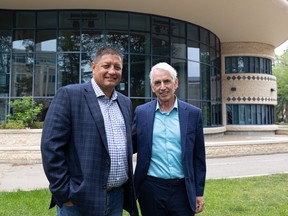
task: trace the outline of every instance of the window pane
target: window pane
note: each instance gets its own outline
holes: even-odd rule
[[[200,62],[200,50],[199,43],[197,42],[188,41],[188,48],[187,46],[188,52],[188,58],[189,60],[193,60],[199,62]]]
[[[35,69],[34,86],[35,96],[53,96],[55,95],[55,91],[56,75],[55,73],[56,69],[56,54],[54,53],[48,53],[40,52],[42,53],[37,53],[35,59]]]
[[[81,35],[82,51],[95,52],[98,48],[104,44],[105,38],[104,38],[105,36],[103,32],[101,31],[84,31]]]
[[[88,54],[82,54],[81,63],[81,83],[86,83],[90,81],[92,77],[92,70],[91,66],[92,60],[92,56]]]
[[[0,54],[0,96],[8,96],[9,92],[9,88],[10,72],[10,54]]]
[[[170,52],[169,45],[169,38],[168,36],[158,35],[153,35],[152,41],[153,55],[169,56]]]
[[[58,83],[57,88],[70,84],[79,83],[79,54],[73,53],[69,53],[71,54],[58,54],[58,62],[57,60],[58,68],[58,74],[57,72],[58,79]]]
[[[1,97],[0,99],[0,124],[2,124],[6,119],[6,117],[9,113],[8,109],[9,107],[9,102],[8,98],[2,99]]]
[[[6,29],[10,29],[12,26],[12,20],[13,22],[12,15],[12,11],[0,11],[0,20],[1,20],[0,24],[0,28]]]
[[[216,48],[216,38],[214,34],[210,32],[209,36],[210,34],[210,47]]]
[[[119,29],[124,30],[128,29],[128,13],[111,12],[107,12],[106,15],[106,25],[107,29]]]
[[[58,42],[58,51],[62,52],[67,51],[79,51],[80,49],[80,32],[78,31],[67,31],[61,30],[63,31],[59,31]]]
[[[204,128],[206,126],[210,126],[211,124],[211,103],[209,102],[203,102],[202,105],[202,112],[203,120],[203,124]]]
[[[37,31],[36,44],[36,52],[40,52],[44,51],[51,52],[56,52],[56,31],[54,30],[39,30],[41,31]]]
[[[188,62],[188,94],[189,99],[201,99],[201,92],[200,75],[200,64],[195,62],[189,61]]]
[[[148,33],[132,33],[134,32],[130,33],[130,52],[133,53],[150,54],[150,34]]]
[[[178,86],[178,90],[177,88],[176,94],[180,99],[185,100],[186,100],[187,96],[186,91],[187,93],[187,64],[186,60],[172,59],[171,63],[172,67],[174,67],[177,72],[178,82],[179,80]]]
[[[172,37],[172,42],[171,47],[172,53],[172,57],[179,58],[183,58],[183,59],[185,58],[186,60],[186,44],[185,39],[178,38]]]
[[[32,94],[32,76],[34,59],[32,54],[22,53],[18,53],[20,54],[13,54],[12,71],[12,79],[11,86],[12,84],[11,92],[11,96],[15,97],[16,96],[21,96],[19,97],[26,96],[31,96]]]
[[[26,30],[19,30],[14,32],[13,47],[13,51],[16,52],[24,52],[22,51],[29,52],[33,52],[34,50],[34,31]]]
[[[127,96],[129,96],[128,93],[128,57],[129,56],[125,55],[123,61],[122,78],[120,82],[116,87],[117,90],[123,94]]]
[[[11,31],[7,31],[3,30],[4,31],[0,31],[0,52],[10,52],[11,48],[11,43],[12,39],[11,35]]]
[[[42,11],[37,13],[37,27],[40,28],[57,28],[57,12],[55,11]]]
[[[79,11],[60,11],[59,14],[59,28],[80,28],[80,23],[81,15]]]
[[[87,28],[95,30],[96,29],[104,29],[105,20],[105,16],[104,12],[87,11],[83,11],[85,12],[82,12],[82,22],[83,28]]]
[[[199,41],[199,27],[191,24],[188,24],[187,27],[187,39],[193,40],[195,41]]]
[[[201,44],[200,47],[200,61],[203,63],[210,64],[210,57],[209,46]]]
[[[201,85],[202,89],[202,99],[205,100],[210,100],[210,66],[202,64],[201,65],[201,81],[202,87]]]
[[[232,113],[233,115],[232,109],[232,105],[228,105],[230,104],[226,105],[227,120],[227,124],[230,125],[228,124],[233,124]]]
[[[131,55],[130,60],[130,85],[131,83],[130,89],[131,93],[130,94],[131,97],[150,97],[151,95],[150,85],[149,74],[151,68],[150,65],[150,56]]]
[[[178,36],[185,37],[185,23],[181,21],[173,20],[171,22],[171,31],[172,35]]]
[[[209,45],[209,34],[208,30],[201,28],[200,29],[200,41],[205,44]]]
[[[130,29],[132,30],[149,31],[150,31],[150,16],[146,15],[132,14],[130,14]]]
[[[35,26],[35,13],[33,12],[17,11],[16,12],[15,23],[15,27],[18,28],[34,28]]]
[[[128,53],[128,36],[127,32],[112,32],[112,31],[107,33],[107,42],[108,44],[118,48],[119,49],[124,53]]]
[[[164,34],[168,35],[169,33],[169,20],[167,18],[157,17],[153,16],[155,17],[152,17],[152,32],[155,33],[160,34]]]

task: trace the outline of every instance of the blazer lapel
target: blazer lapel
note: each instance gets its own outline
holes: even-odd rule
[[[153,132],[154,122],[155,112],[157,101],[156,99],[149,104],[148,109],[146,109],[146,119],[143,120],[146,121],[147,129],[147,137],[151,138],[148,141],[148,145],[150,153],[151,155],[152,153],[152,148]]]
[[[108,153],[108,144],[106,135],[105,130],[104,121],[100,107],[98,103],[98,99],[96,96],[92,86],[91,81],[84,86],[84,96],[88,105],[91,114],[95,122],[102,140],[107,151]]]
[[[186,107],[182,102],[178,100],[178,108],[180,128],[181,138],[182,157],[183,159],[185,155],[185,148],[186,148],[185,144],[187,127],[188,127],[188,122],[189,112],[188,112]]]

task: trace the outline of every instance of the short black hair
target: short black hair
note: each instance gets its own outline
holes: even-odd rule
[[[112,55],[116,55],[120,56],[120,57],[123,62],[123,55],[120,50],[114,47],[110,46],[106,46],[99,48],[96,53],[94,58],[94,62],[97,63],[98,60],[104,55],[108,54]]]

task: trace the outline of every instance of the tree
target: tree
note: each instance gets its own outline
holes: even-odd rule
[[[276,117],[278,122],[281,122],[288,123],[288,50],[287,50],[280,56],[276,56],[275,63],[272,69],[274,77],[275,75],[277,79],[277,93],[278,93],[277,97],[278,103],[276,107]]]

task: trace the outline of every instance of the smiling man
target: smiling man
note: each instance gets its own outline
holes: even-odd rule
[[[83,215],[92,216],[121,216],[124,208],[132,215],[138,215],[137,211],[133,180],[132,153],[131,127],[132,119],[132,104],[130,99],[115,90],[115,86],[121,81],[123,62],[123,56],[117,49],[110,47],[103,47],[97,51],[92,66],[93,77],[89,83],[71,85],[60,88],[52,101],[45,119],[41,144],[41,148],[44,171],[50,183],[49,187],[52,194],[51,208],[57,204],[57,216],[78,216]]]
[[[178,85],[177,71],[167,63],[159,63],[152,67],[150,74],[150,83],[152,90],[156,95],[158,99],[136,107],[133,125],[133,144],[137,150],[137,163],[135,173],[135,186],[141,210],[142,216],[149,216],[153,215],[162,216],[191,216],[204,210],[204,191],[206,171],[205,150],[201,110],[194,106],[178,99],[175,95]]]

